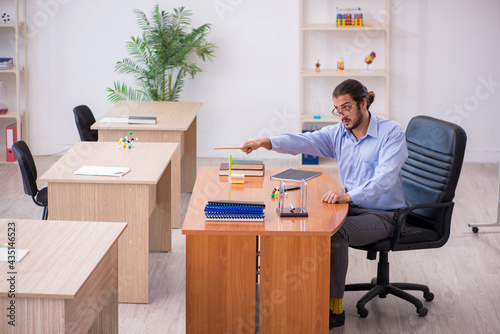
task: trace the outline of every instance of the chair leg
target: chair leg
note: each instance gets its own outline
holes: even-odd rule
[[[434,299],[434,295],[429,289],[426,285],[413,283],[391,283],[391,285],[402,290],[419,291],[423,292],[423,295],[426,301],[431,301]]]
[[[425,294],[430,292],[428,287],[426,285],[413,283],[392,283],[390,284],[402,290],[406,290],[421,291]]]
[[[355,284],[350,284],[345,286],[345,291],[365,291],[373,289],[376,285],[377,284],[369,283],[357,283]]]
[[[47,220],[48,218],[48,207],[46,206],[44,206],[44,208],[42,216],[42,220]]]

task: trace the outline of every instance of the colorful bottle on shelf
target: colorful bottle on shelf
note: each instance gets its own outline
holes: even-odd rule
[[[340,58],[337,62],[337,73],[345,73],[344,62],[342,58]]]
[[[313,119],[321,119],[321,105],[319,101],[318,97],[316,97],[313,103]]]

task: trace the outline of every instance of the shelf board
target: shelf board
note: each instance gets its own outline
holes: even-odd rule
[[[17,164],[17,160],[10,162],[11,161],[6,161],[6,154],[4,153],[0,153],[0,163],[13,164]]]
[[[388,119],[388,117],[386,113],[372,113],[377,117],[387,119]]]
[[[319,119],[314,119],[312,114],[302,114],[301,117],[301,122],[303,123],[305,122],[318,123],[335,124],[339,122],[340,122],[340,118],[332,115],[328,118],[323,117],[323,116]]]
[[[301,31],[364,31],[368,30],[373,31],[387,31],[387,26],[384,24],[377,24],[361,26],[351,26],[339,27],[334,24],[301,24],[300,27]]]
[[[345,73],[338,73],[336,69],[325,69],[320,71],[319,73],[314,70],[316,69],[301,69],[301,77],[384,77],[384,79],[387,75],[386,70],[374,70],[371,72],[364,72],[364,70],[346,70]]]
[[[13,65],[13,67],[9,69],[5,70],[0,70],[0,73],[17,73],[17,66],[15,65]],[[24,67],[22,65],[19,69],[19,71],[23,71]]]
[[[0,114],[0,118],[7,118],[16,119],[18,117],[17,112],[17,110],[8,110],[6,114]],[[19,117],[24,116],[25,111],[23,110],[22,109],[19,113]]]
[[[16,23],[15,21],[11,21],[10,23],[0,23],[0,27],[6,27],[15,28],[17,24]]]

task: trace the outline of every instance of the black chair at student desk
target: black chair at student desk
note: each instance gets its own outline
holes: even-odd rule
[[[80,137],[81,141],[98,141],[98,130],[91,130],[91,126],[96,122],[95,118],[92,112],[88,106],[84,105],[78,105],[73,110],[75,121]]]
[[[428,310],[419,299],[403,290],[422,291],[425,300],[430,301],[434,299],[434,294],[430,292],[428,287],[422,284],[404,283],[389,283],[388,251],[397,251],[436,248],[443,246],[448,240],[450,233],[451,218],[454,205],[453,200],[463,161],[466,143],[466,133],[460,126],[437,119],[425,116],[417,116],[410,121],[406,131],[406,137],[409,155],[402,168],[403,185],[407,207],[401,210],[394,228],[393,238],[384,240],[365,246],[352,248],[368,251],[368,259],[375,260],[377,252],[379,253],[377,277],[372,279],[371,283],[346,285],[345,291],[356,291],[369,290],[357,303],[357,312],[362,317],[367,317],[368,311],[364,305],[375,297],[385,298],[388,293],[408,301],[415,305],[418,314],[423,317],[427,315]]]
[[[48,205],[47,186],[39,190],[37,184],[37,172],[34,160],[29,148],[25,142],[21,140],[13,144],[12,147],[16,155],[21,172],[23,182],[24,192],[32,197],[35,204],[44,208],[42,218],[43,220],[47,220],[48,216],[48,211],[47,207]]]

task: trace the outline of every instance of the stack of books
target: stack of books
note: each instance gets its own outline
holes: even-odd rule
[[[261,202],[235,201],[229,200],[222,200],[218,201],[209,201],[204,210],[206,221],[233,221],[256,222],[264,221],[264,213],[265,203]]]
[[[264,176],[265,167],[263,161],[255,160],[232,160],[231,169],[231,173],[243,174],[246,176]],[[221,163],[219,171],[219,175],[224,176],[229,176],[229,163]]]
[[[13,66],[13,59],[11,58],[0,58],[0,70],[7,70],[12,68]]]

